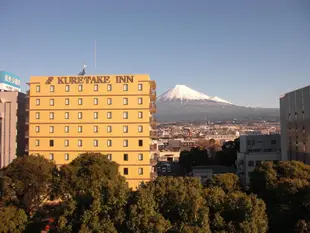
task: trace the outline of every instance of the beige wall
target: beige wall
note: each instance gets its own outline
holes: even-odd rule
[[[0,117],[1,115],[0,124],[0,130],[1,134],[0,143],[0,166],[1,168],[6,166],[13,161],[12,160],[16,158],[16,154],[20,153],[21,149],[16,146],[23,147],[25,141],[25,137],[21,140],[18,134],[21,133],[24,135],[24,131],[23,126],[19,127],[18,121],[18,117],[24,116],[22,117],[25,118],[25,112],[21,113],[18,109],[20,105],[24,112],[25,104],[24,106],[25,96],[23,93],[13,92],[0,92]],[[16,129],[18,128],[22,131],[20,132]],[[23,122],[24,118],[20,121]],[[19,142],[17,145],[17,140]]]

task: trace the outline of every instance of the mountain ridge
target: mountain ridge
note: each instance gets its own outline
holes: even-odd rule
[[[185,85],[176,84],[174,88],[171,88],[166,91],[157,98],[158,101],[162,101],[163,102],[179,100],[183,102],[184,101],[213,101],[221,103],[231,104],[233,104],[229,102],[216,96],[212,97],[209,96],[203,93],[201,93],[188,87]]]
[[[170,88],[158,97],[156,102],[157,106],[157,112],[156,116],[159,121],[199,121],[207,119],[210,120],[227,120],[235,118],[240,119],[263,119],[267,120],[270,119],[274,120],[274,119],[278,120],[279,116],[279,109],[273,108],[255,108],[236,105],[220,98],[216,96],[212,97],[194,90],[184,85],[177,85],[173,88]]]

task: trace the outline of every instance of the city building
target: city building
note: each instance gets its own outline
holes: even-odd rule
[[[11,163],[17,156],[21,156],[25,155],[25,121],[26,95],[20,92],[20,78],[13,74],[4,71],[0,71],[0,168],[4,167]]]
[[[156,85],[155,81],[151,81],[149,75],[99,75],[86,76],[57,76],[53,77],[41,76],[31,77],[29,85],[30,89],[29,98],[30,102],[29,111],[29,154],[41,155],[53,161],[58,165],[67,164],[82,153],[91,152],[99,152],[106,155],[112,160],[119,164],[119,171],[121,175],[125,176],[130,187],[135,188],[141,183],[151,180],[151,152],[157,148],[152,145],[152,138],[156,136],[152,129],[156,124],[153,115],[156,111]]]
[[[241,181],[245,184],[249,184],[251,175],[251,172],[253,172],[256,166],[260,165],[264,161],[281,161],[281,134],[272,134],[270,135],[240,135],[240,153],[238,151],[236,164],[237,168],[237,173],[240,177]]]
[[[310,102],[310,86],[309,86],[287,93],[280,97],[280,119],[281,129],[282,143],[281,141],[282,149],[282,160],[296,160],[301,161],[305,163],[310,164]]]

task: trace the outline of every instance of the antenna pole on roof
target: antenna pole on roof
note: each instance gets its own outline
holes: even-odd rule
[[[96,39],[94,42],[94,66],[96,70]]]

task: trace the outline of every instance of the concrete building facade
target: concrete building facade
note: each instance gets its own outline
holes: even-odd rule
[[[145,182],[151,180],[151,152],[157,148],[152,145],[152,138],[157,136],[152,129],[157,125],[153,116],[156,111],[156,85],[155,81],[151,81],[149,75],[101,75],[89,76],[59,76],[53,77],[39,76],[31,77],[30,81],[29,131],[29,154],[39,154],[49,159],[54,160],[57,165],[67,164],[80,154],[88,152],[99,152],[106,155],[112,160],[119,164],[119,171],[121,175],[125,176],[130,187],[135,188],[143,181]]]
[[[296,160],[301,161],[305,163],[310,164],[310,86],[308,86],[288,93],[280,97],[280,115],[281,131],[282,141],[281,143],[282,147],[282,160]]]
[[[251,172],[253,172],[256,166],[260,165],[264,161],[281,161],[281,134],[272,134],[270,135],[240,135],[240,152],[238,152],[237,157],[236,163],[237,169],[237,173],[244,184],[249,184],[251,175]]]
[[[25,114],[26,102],[26,95],[23,93],[15,91],[5,91],[1,90],[0,93],[0,156],[0,168],[6,167],[8,165],[17,157],[15,156],[21,156],[25,155],[25,122],[26,118]]]

